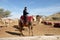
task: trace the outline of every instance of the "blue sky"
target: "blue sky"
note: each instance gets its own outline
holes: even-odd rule
[[[47,15],[52,15],[53,13],[60,12],[60,0],[0,0],[0,8],[4,8],[6,10],[10,10],[11,12],[11,16],[12,14],[11,18],[18,18],[23,14],[23,10],[26,5],[27,7],[27,9],[29,13],[29,15],[39,15],[37,14],[42,15],[44,15],[49,16]]]

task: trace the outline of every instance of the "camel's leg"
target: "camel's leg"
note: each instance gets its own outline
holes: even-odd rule
[[[23,35],[22,31],[23,29],[23,25],[21,21],[19,24],[19,29],[20,27],[19,31],[22,33],[19,34]]]
[[[30,22],[28,22],[29,34],[30,37],[30,33],[31,27],[30,26]]]
[[[33,23],[29,22],[29,36],[32,32],[32,37],[33,35],[33,29],[32,24]],[[31,32],[31,33],[30,34],[30,32]]]
[[[33,21],[30,22],[30,24],[31,34],[33,37]]]
[[[31,25],[31,31],[33,37],[33,27]]]
[[[28,26],[29,32],[29,37],[30,35],[30,26]]]
[[[33,36],[33,27],[31,25],[29,26],[29,36],[30,36],[30,34]],[[32,32],[30,33],[30,32]]]
[[[23,34],[22,31],[22,27],[20,27],[20,30],[21,34],[20,32],[21,36]]]

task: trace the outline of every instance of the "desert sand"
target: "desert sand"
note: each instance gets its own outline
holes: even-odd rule
[[[41,23],[39,24],[36,22],[34,22],[35,25],[33,27],[33,36],[54,36],[58,35],[59,37],[60,33],[60,28],[54,28],[53,26],[49,25],[45,25]],[[10,26],[4,27],[0,27],[0,38],[9,37],[21,37],[20,34],[19,30],[16,28],[17,26],[16,22],[15,24],[14,22],[15,26],[12,24],[8,25]],[[24,36],[23,37],[29,36],[28,29],[26,26],[24,31],[23,29],[23,32]],[[12,25],[14,26],[11,26]]]

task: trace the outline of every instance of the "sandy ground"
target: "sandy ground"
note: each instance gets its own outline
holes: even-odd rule
[[[55,28],[50,25],[45,25],[41,23],[39,24],[35,22],[35,24],[37,25],[33,26],[33,36],[53,36],[60,35],[60,28]],[[21,37],[20,34],[19,30],[12,26],[11,27],[12,23],[11,25],[7,27],[3,27],[1,28],[0,26],[0,38],[9,37]],[[25,28],[25,30],[23,30],[24,37],[29,36],[28,32],[28,28]]]

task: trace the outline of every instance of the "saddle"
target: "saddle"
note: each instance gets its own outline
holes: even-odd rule
[[[24,24],[24,16],[22,16],[19,18],[23,20],[21,20],[23,23],[23,25],[27,26],[30,21],[31,23],[31,21],[33,17],[31,16],[27,16],[27,18],[26,16],[27,20]]]

